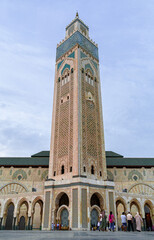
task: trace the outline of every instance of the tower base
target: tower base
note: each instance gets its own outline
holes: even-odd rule
[[[45,198],[43,222],[42,230],[48,230],[52,229],[52,225],[55,225],[55,228],[59,228],[63,230],[69,229],[78,230],[89,230],[93,227],[97,226],[98,218],[100,212],[104,209],[108,217],[110,210],[115,214],[114,197],[115,199],[114,186],[114,182],[108,181],[101,181],[84,178],[80,177],[76,177],[69,180],[54,181],[53,179],[49,179],[49,180],[45,182]]]

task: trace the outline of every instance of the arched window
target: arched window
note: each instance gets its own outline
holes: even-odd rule
[[[92,164],[91,169],[91,174],[94,174],[94,166]]]
[[[64,165],[62,165],[61,170],[61,174],[64,174]]]
[[[86,171],[86,167],[84,165],[83,170],[85,173]]]
[[[64,76],[63,74],[62,81],[62,86],[66,84],[66,83],[70,81],[69,72],[66,72]]]

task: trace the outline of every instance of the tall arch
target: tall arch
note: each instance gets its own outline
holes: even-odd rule
[[[97,226],[98,221],[100,212],[98,211],[98,207],[96,206],[97,207],[93,207],[91,211],[90,218],[91,220],[90,221],[91,229],[98,227]]]
[[[57,223],[58,221],[61,226],[61,229],[69,229],[69,223],[70,219],[69,212],[69,208],[65,205],[61,205],[63,206],[60,206],[57,212]]]
[[[43,200],[41,198],[37,198],[33,201],[32,208],[32,229],[39,230],[41,230],[42,224],[43,207]]]
[[[6,215],[5,226],[5,230],[12,230],[13,228],[13,224],[14,210],[14,206],[13,202],[11,202],[7,205],[6,210]]]
[[[60,214],[63,208],[66,208],[68,211],[68,217],[69,215],[69,199],[68,195],[64,192],[62,192],[58,194],[55,200],[55,218],[54,216],[55,220],[55,223],[59,223],[57,222],[61,223],[61,214]],[[65,212],[66,214],[66,211]]]
[[[120,229],[121,225],[121,215],[124,211],[126,214],[127,209],[125,200],[122,198],[117,198],[116,201],[116,209],[117,219],[118,229]]]
[[[154,206],[150,200],[146,200],[144,203],[144,209],[145,217],[146,229],[148,230],[152,230],[152,226],[154,225]]]
[[[104,207],[104,200],[100,193],[96,192],[94,193],[93,193],[90,199],[90,203],[91,207],[95,205],[98,206],[102,211]]]
[[[138,200],[136,199],[132,199],[130,202],[130,209],[132,216],[135,216],[137,211],[138,213],[139,211],[139,213],[142,217],[142,213],[140,204]]]
[[[28,221],[28,212],[29,206],[28,202],[26,198],[24,198],[20,200],[17,206],[17,225],[19,230],[23,230],[27,229]]]

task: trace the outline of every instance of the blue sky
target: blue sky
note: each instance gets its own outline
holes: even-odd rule
[[[49,150],[50,144],[51,125],[53,97],[53,88],[55,65],[56,45],[65,37],[65,27],[74,19],[77,9],[79,12],[79,17],[89,26],[91,38],[98,43],[99,48],[100,70],[102,93],[103,112],[106,150],[111,150],[127,156],[142,157],[154,157],[154,13],[154,0],[91,0],[85,1],[61,0],[57,1],[51,0],[0,0],[0,156],[28,156],[42,150]]]

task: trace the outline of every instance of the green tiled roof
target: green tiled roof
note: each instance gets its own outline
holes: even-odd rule
[[[13,166],[15,167],[20,166],[27,167],[31,166],[36,167],[42,166],[43,167],[48,167],[49,163],[49,157],[34,157],[36,158],[32,157],[27,158],[25,157],[8,157],[10,158],[5,157],[1,157],[0,160],[0,166]]]
[[[49,163],[49,151],[42,151],[40,152],[35,154],[30,157],[0,157],[0,166],[11,167],[9,166],[20,167],[30,167],[28,166],[36,167],[40,167],[38,166],[44,167],[48,167]],[[154,158],[125,158],[121,155],[111,151],[106,151],[106,155],[107,167],[150,167],[154,167]]]
[[[154,165],[154,158],[116,158],[108,157],[106,158],[107,162],[107,167],[153,167]]]
[[[110,151],[106,151],[106,157],[123,157],[123,156],[114,152]]]
[[[49,155],[50,151],[43,151],[39,152],[35,154],[31,155],[31,157],[49,157]]]

